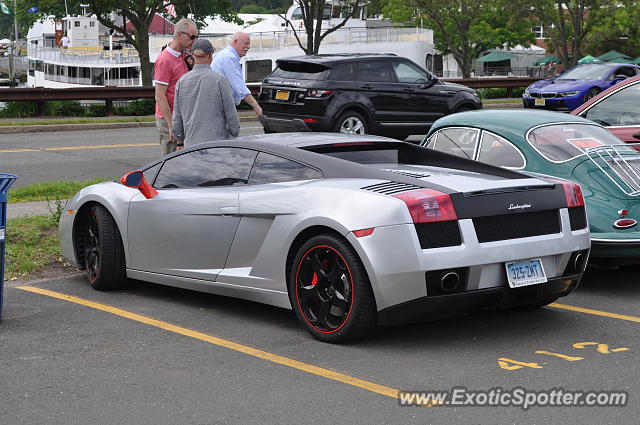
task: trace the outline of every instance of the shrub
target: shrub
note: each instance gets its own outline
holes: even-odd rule
[[[113,112],[115,115],[134,116],[140,116],[153,115],[155,111],[155,99],[139,99],[133,101],[127,106],[118,106],[113,108]]]
[[[37,106],[37,102],[23,101],[18,102],[7,102],[1,110],[0,108],[0,117],[5,118],[18,118],[31,117],[36,116]]]
[[[84,116],[89,117],[100,117],[105,116],[106,112],[106,105],[102,104],[91,104],[86,108],[84,112]]]
[[[51,116],[74,116],[72,117],[83,116],[85,113],[85,108],[81,106],[79,102],[75,101],[49,101],[45,103],[45,114]]]

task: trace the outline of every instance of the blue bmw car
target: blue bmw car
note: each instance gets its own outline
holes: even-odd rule
[[[528,87],[523,94],[523,104],[525,108],[565,109],[573,110],[602,91],[629,77],[633,77],[640,74],[640,66],[618,63],[595,63],[579,65],[564,72],[557,77],[543,80],[534,83]]]

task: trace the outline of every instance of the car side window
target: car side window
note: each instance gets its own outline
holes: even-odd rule
[[[429,143],[429,148],[442,152],[470,159],[474,159],[474,156],[478,139],[479,130],[468,128],[446,128],[446,129],[439,130],[435,139],[435,145],[433,142]]]
[[[483,133],[477,160],[488,164],[508,168],[524,168],[525,164],[525,159],[519,150],[512,144],[508,141],[492,133],[485,131]]]
[[[390,59],[398,82],[402,83],[425,84],[429,82],[430,77],[426,72],[417,66],[407,61],[396,59]]]
[[[585,117],[599,124],[606,126],[617,126],[640,125],[640,109],[638,106],[638,99],[640,95],[640,83],[625,87],[594,105],[586,112]]]
[[[340,63],[336,64],[332,67],[329,79],[337,81],[356,81],[357,71],[357,64],[354,62],[349,62],[345,63]]]
[[[390,82],[392,81],[390,69],[386,61],[378,60],[373,61],[363,61],[358,63],[358,80],[364,82]]]
[[[249,149],[223,147],[217,148],[202,149],[185,153],[166,160],[159,173],[154,184],[155,189],[188,188],[193,188],[217,186],[231,186],[248,184],[249,177],[257,152]]]
[[[304,180],[322,178],[323,176],[320,171],[297,162],[266,153],[262,152],[258,155],[250,175],[249,184],[262,184]]]
[[[621,67],[614,73],[613,78],[614,78],[618,75],[623,75],[627,77],[632,77],[636,75],[636,69],[631,67]]]

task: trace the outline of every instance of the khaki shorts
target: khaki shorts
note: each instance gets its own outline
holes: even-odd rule
[[[177,146],[175,140],[170,142],[169,135],[168,124],[164,118],[160,118],[156,117],[156,127],[158,132],[161,150],[163,156],[171,153],[175,151]]]

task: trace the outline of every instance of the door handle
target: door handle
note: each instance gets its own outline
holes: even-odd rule
[[[640,139],[640,131],[639,133],[634,134],[631,136],[637,139]]]
[[[366,84],[367,85],[362,85],[361,87],[362,89],[366,89],[368,90],[374,88],[370,85]]]
[[[223,206],[219,208],[219,212],[223,215],[235,215],[239,214],[239,207],[237,206]]]
[[[414,89],[412,88],[405,88],[404,87],[403,92],[414,92]]]

